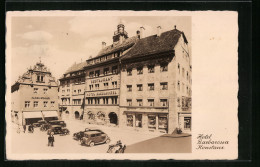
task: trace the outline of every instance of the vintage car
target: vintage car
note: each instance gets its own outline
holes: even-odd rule
[[[60,120],[52,120],[48,122],[52,125],[61,125],[62,127],[66,127],[66,123],[64,121]]]
[[[104,132],[95,130],[91,130],[91,131],[84,132],[84,134],[81,140],[80,139],[81,145],[86,145],[91,147],[95,145],[96,144],[106,143],[107,145],[110,141],[110,139]]]
[[[68,129],[63,127],[60,125],[52,125],[50,129],[48,129],[47,133],[48,135],[53,134],[70,135],[68,134],[70,133]]]
[[[81,140],[84,135],[84,132],[91,131],[95,131],[104,132],[100,130],[95,128],[85,128],[85,130],[84,131],[80,131],[73,134],[73,138],[76,140]]]
[[[40,130],[42,131],[46,131],[51,128],[52,125],[48,123],[45,123],[41,125]]]
[[[42,124],[46,124],[48,122],[44,120],[40,120],[35,123],[33,123],[33,126],[36,127],[41,127]]]

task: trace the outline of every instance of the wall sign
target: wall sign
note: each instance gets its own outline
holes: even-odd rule
[[[111,90],[109,91],[96,92],[92,92],[86,93],[86,97],[90,97],[103,96],[114,96],[119,95],[119,91],[117,90]]]

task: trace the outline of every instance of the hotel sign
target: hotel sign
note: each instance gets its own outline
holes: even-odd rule
[[[50,97],[32,97],[32,99],[50,99]]]
[[[119,90],[109,90],[111,91],[106,91],[92,92],[88,92],[86,93],[86,97],[91,97],[106,96],[115,96],[119,95]]]

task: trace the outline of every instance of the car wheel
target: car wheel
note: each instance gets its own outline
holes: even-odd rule
[[[111,140],[109,139],[107,139],[105,143],[107,144],[110,143]]]
[[[94,142],[90,142],[89,146],[92,147],[95,145]]]

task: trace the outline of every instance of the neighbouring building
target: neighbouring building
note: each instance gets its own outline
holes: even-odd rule
[[[171,133],[177,128],[181,128],[182,131],[189,132],[191,129],[191,75],[192,71],[188,46],[188,42],[183,32],[176,29],[161,33],[161,28],[159,25],[158,30],[158,34],[141,39],[131,48],[132,49],[120,58],[122,68],[121,72],[120,95],[120,126],[142,130],[157,131]]]
[[[137,36],[129,38],[127,33],[124,29],[124,26],[121,22],[117,27],[117,29],[114,33],[112,45],[106,46],[106,42],[102,42],[102,48],[96,57],[87,60],[87,64],[84,68],[86,75],[85,99],[84,120],[89,123],[105,124],[110,125],[119,125],[119,115],[120,85],[120,64],[119,60],[121,56],[125,54],[135,43],[138,39]]]
[[[63,118],[78,119],[83,119],[84,101],[85,81],[85,77],[84,66],[86,66],[86,62],[82,62],[80,63],[76,63],[71,66],[63,75],[63,77],[59,79],[60,83],[59,88],[59,97],[60,111]]]
[[[59,119],[58,110],[58,85],[51,73],[43,63],[39,62],[32,68],[30,67],[27,72],[22,75],[18,80],[11,88],[11,111],[12,121],[18,124],[22,125],[26,125],[34,123],[41,119],[48,120],[54,120]]]

